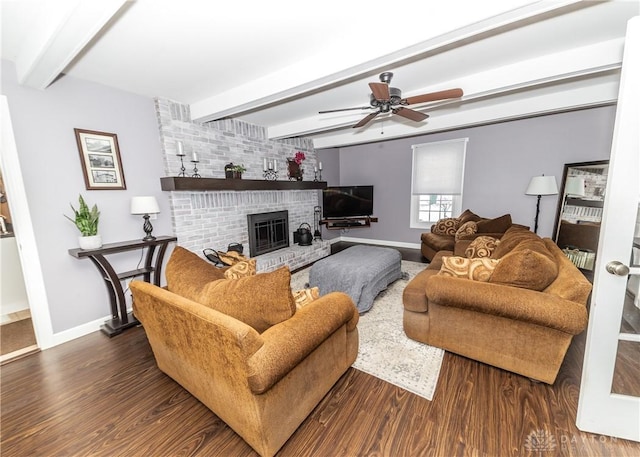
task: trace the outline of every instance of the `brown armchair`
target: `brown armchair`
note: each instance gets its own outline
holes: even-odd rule
[[[202,402],[235,431],[262,457],[271,457],[277,452],[355,360],[358,352],[357,309],[349,296],[339,292],[327,294],[297,309],[290,288],[290,274],[287,268],[233,280],[214,278],[219,274],[195,255],[177,247],[167,267],[168,290],[140,281],[133,281],[130,286],[134,299],[133,304],[135,315],[143,325],[159,368]],[[204,283],[208,275],[213,281]]]

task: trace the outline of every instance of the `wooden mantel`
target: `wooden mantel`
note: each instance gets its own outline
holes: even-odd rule
[[[220,191],[227,190],[242,191],[265,190],[302,190],[325,189],[328,184],[324,181],[290,181],[280,180],[276,181],[262,180],[238,179],[204,178],[178,177],[161,177],[161,187],[163,191]]]

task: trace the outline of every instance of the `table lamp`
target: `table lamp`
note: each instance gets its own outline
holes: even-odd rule
[[[151,214],[156,214],[160,212],[156,198],[152,196],[139,196],[137,197],[132,197],[131,204],[131,214],[138,215],[143,215],[144,223],[143,228],[146,234],[146,236],[141,240],[146,241],[151,241],[157,239],[151,235],[153,228],[149,220]]]

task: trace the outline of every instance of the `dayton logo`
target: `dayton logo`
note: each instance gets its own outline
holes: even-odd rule
[[[528,435],[525,441],[525,449],[532,452],[537,452],[541,455],[543,451],[544,452],[550,452],[555,450],[557,446],[555,438],[552,434],[545,430],[536,430]]]

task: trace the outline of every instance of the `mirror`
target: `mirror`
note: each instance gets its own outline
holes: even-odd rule
[[[559,197],[558,208],[554,230],[554,240],[576,266],[585,272],[592,272],[595,262],[607,180],[609,160],[586,162],[565,164]]]

